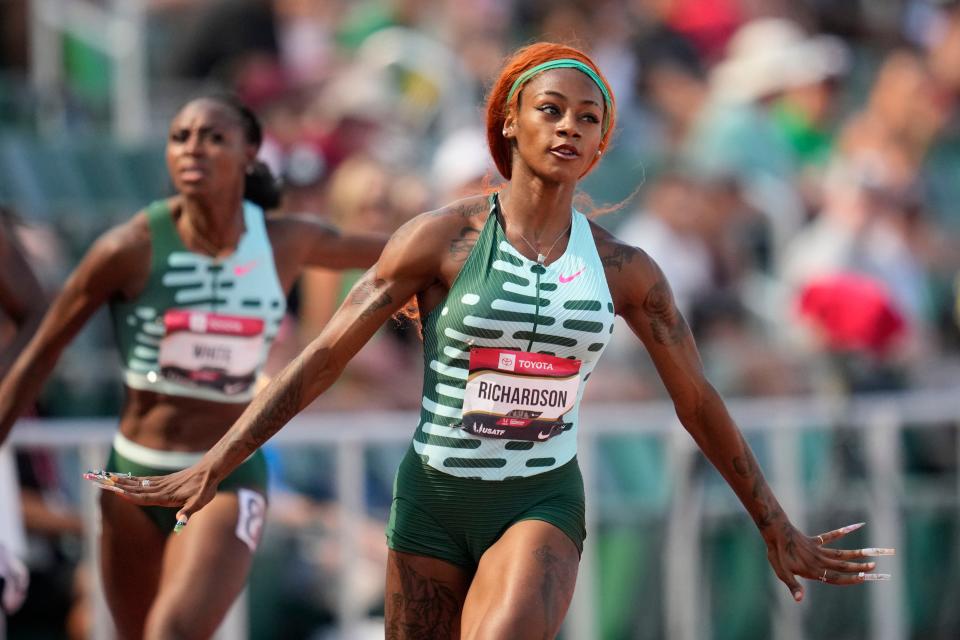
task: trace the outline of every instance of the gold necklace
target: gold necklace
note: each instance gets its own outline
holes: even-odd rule
[[[572,217],[569,225],[559,234],[550,246],[545,255],[542,253],[521,233],[517,232],[519,236],[527,245],[527,246],[537,254],[536,262],[542,266],[554,249],[559,241],[572,227]]]

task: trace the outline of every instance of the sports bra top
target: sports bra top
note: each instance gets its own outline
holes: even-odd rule
[[[222,259],[191,252],[183,244],[166,201],[151,203],[146,212],[151,236],[152,258],[148,282],[142,293],[133,301],[113,300],[110,308],[127,387],[225,403],[246,403],[252,398],[254,385],[285,312],[286,300],[278,278],[262,209],[248,200],[243,203],[245,230],[234,253]]]
[[[510,245],[498,220],[499,202],[496,193],[490,197],[490,213],[476,243],[443,302],[433,309],[424,322],[424,383],[420,420],[413,439],[414,449],[429,466],[454,476],[497,480],[536,475],[560,466],[575,457],[579,406],[585,384],[609,340],[615,320],[612,299],[587,217],[573,209],[569,242],[563,255],[547,266],[530,260]]]

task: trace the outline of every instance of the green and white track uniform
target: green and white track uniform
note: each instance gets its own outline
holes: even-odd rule
[[[453,476],[497,480],[536,475],[560,467],[575,457],[579,406],[585,383],[609,340],[614,321],[613,302],[587,217],[574,210],[568,247],[561,257],[545,267],[528,259],[510,245],[497,219],[498,198],[491,196],[491,214],[444,302],[431,312],[424,323],[425,378],[420,421],[414,437],[414,449],[428,466]],[[564,432],[543,442],[477,437],[461,428],[464,394],[468,376],[469,349],[487,347],[545,354],[581,361],[580,380],[572,409],[565,416]]]
[[[498,219],[498,199],[493,195],[489,218],[444,302],[427,315],[424,325],[425,378],[420,422],[411,445],[397,473],[387,535],[388,546],[395,551],[438,558],[473,571],[486,550],[512,525],[525,520],[541,520],[558,527],[581,550],[586,533],[583,481],[576,458],[578,411],[585,383],[611,336],[614,318],[612,300],[587,217],[573,210],[570,239],[564,255],[546,267],[526,258],[508,243]],[[521,361],[565,371],[580,361],[578,375],[523,377]],[[551,409],[545,407],[553,396],[563,396],[559,418],[546,430],[536,424]],[[504,406],[523,406],[524,410],[504,412]],[[480,416],[480,427],[470,416]]]
[[[226,258],[215,258],[189,251],[181,241],[166,201],[157,201],[147,208],[152,250],[151,269],[147,286],[134,301],[111,301],[110,308],[124,369],[125,383],[131,388],[226,403],[246,403],[252,398],[253,386],[284,315],[286,300],[278,278],[262,210],[247,200],[243,205],[245,230],[234,253]]]
[[[142,293],[131,301],[112,300],[110,309],[128,388],[224,403],[247,403],[252,397],[254,384],[285,313],[285,296],[278,279],[262,210],[249,201],[243,204],[245,230],[234,253],[225,258],[214,258],[188,251],[176,230],[170,209],[165,201],[154,202],[146,209],[152,255],[149,279]],[[259,450],[219,484],[220,492],[236,492],[240,500],[236,535],[253,550],[258,542],[266,504],[267,467],[263,453]],[[116,434],[106,470],[141,475],[163,475],[187,467],[199,460],[204,452],[182,452],[150,449]],[[141,507],[165,535],[171,532],[176,519],[177,508]]]

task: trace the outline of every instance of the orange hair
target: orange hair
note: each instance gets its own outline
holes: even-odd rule
[[[615,127],[616,105],[609,83],[592,59],[580,50],[564,45],[552,43],[536,43],[519,49],[507,60],[488,97],[486,108],[486,127],[489,150],[497,168],[504,177],[509,180],[512,173],[512,143],[503,136],[503,129],[507,115],[511,109],[517,109],[522,91],[522,86],[516,93],[508,105],[507,98],[514,83],[526,70],[543,63],[562,58],[568,58],[578,60],[593,69],[602,80],[610,96],[610,104],[603,107],[611,111],[607,114],[608,126],[601,140],[599,148],[601,152],[606,150]],[[586,175],[600,159],[597,155],[582,175]]]

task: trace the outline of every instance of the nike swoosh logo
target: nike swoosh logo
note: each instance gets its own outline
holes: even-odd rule
[[[568,283],[572,281],[580,275],[587,269],[585,267],[580,269],[580,270],[569,276],[559,275],[559,282],[564,284]]]
[[[538,432],[537,436],[538,440],[545,440],[549,438],[550,437],[550,433],[549,432],[545,433],[541,431],[542,432]]]
[[[257,262],[256,260],[252,260],[247,263],[235,266],[233,270],[236,277],[240,277],[244,276],[255,268]]]

